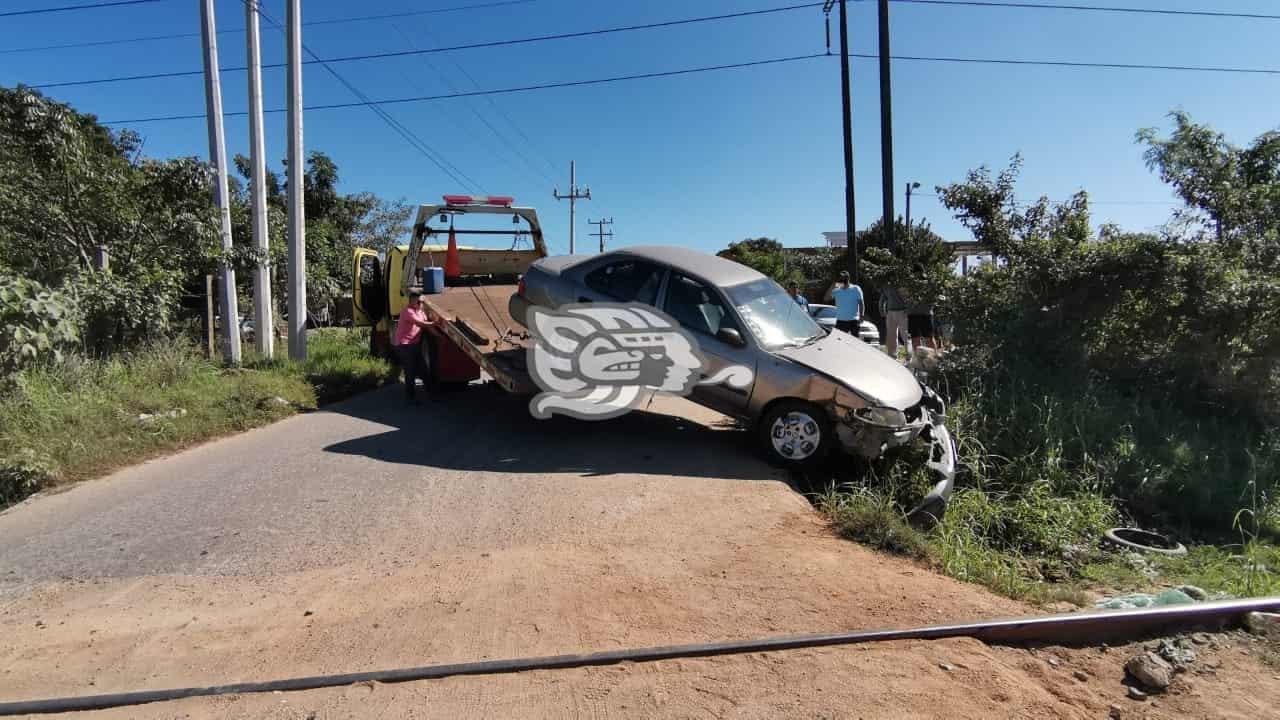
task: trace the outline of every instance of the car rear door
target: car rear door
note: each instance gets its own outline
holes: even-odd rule
[[[623,255],[615,257],[585,269],[581,284],[575,286],[576,295],[570,302],[582,303],[597,302],[636,302],[656,307],[661,286],[667,269],[656,263]]]

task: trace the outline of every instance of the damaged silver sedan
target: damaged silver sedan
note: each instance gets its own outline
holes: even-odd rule
[[[956,446],[944,423],[945,409],[942,400],[896,360],[843,332],[823,330],[777,283],[753,269],[720,257],[678,247],[640,246],[597,255],[548,257],[532,263],[509,307],[514,318],[523,324],[530,305],[554,308],[576,303],[601,302],[643,303],[664,311],[697,339],[704,360],[703,375],[712,376],[726,368],[743,365],[754,372],[754,380],[745,387],[725,384],[698,385],[689,398],[752,424],[763,452],[776,465],[798,469],[814,468],[836,449],[873,460],[893,449],[920,442],[928,446],[926,465],[937,474],[937,482],[913,512],[940,516],[952,489],[956,467]]]

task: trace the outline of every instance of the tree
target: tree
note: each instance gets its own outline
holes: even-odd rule
[[[221,258],[207,166],[193,157],[161,161],[141,158],[139,136],[129,131],[111,131],[89,115],[48,99],[33,89],[0,89],[0,261],[16,274],[90,298],[85,307],[85,341],[90,349],[104,351],[167,331],[177,314],[183,287],[190,287]],[[92,272],[95,250],[105,246],[111,258],[110,272]]]
[[[304,180],[304,205],[306,222],[308,309],[311,314],[326,315],[331,311],[337,299],[351,293],[352,250],[356,247],[369,247],[384,251],[405,235],[411,210],[403,200],[389,201],[370,193],[341,194],[338,189],[340,178],[338,165],[326,153],[315,151],[309,155]],[[283,269],[287,262],[287,188],[269,168],[266,175],[269,244],[272,264]],[[235,236],[246,239],[238,245],[247,247],[251,232],[251,211],[247,185],[251,172],[249,160],[238,154],[234,163],[245,182],[235,182],[233,188],[233,223]],[[282,298],[287,291],[287,274],[277,271],[273,293]],[[256,261],[256,254],[242,250],[237,258],[247,272]],[[238,275],[242,292],[249,292],[248,272]]]
[[[1230,144],[1223,134],[1193,121],[1187,113],[1179,111],[1171,114],[1174,124],[1173,133],[1166,139],[1160,138],[1153,127],[1137,132],[1137,141],[1147,147],[1145,155],[1148,166],[1170,185],[1187,206],[1174,217],[1178,224],[1196,229],[1188,239],[1211,238],[1235,251],[1246,253],[1251,263],[1274,267],[1280,254],[1280,131],[1265,132],[1244,149]]]
[[[786,261],[781,243],[774,239],[759,237],[729,244],[727,249],[720,251],[718,255],[750,267],[781,283],[786,282]]]

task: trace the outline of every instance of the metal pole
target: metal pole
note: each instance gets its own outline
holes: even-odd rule
[[[888,248],[892,252],[896,245],[895,236],[893,149],[892,111],[890,57],[889,0],[879,0],[878,9],[881,123],[883,220]]]
[[[269,245],[265,177],[265,150],[261,80],[261,54],[258,10],[259,0],[245,0],[247,51],[251,169],[250,193],[251,197],[253,237],[259,256],[254,272],[254,325],[255,347],[260,356],[271,358],[274,350],[273,321],[269,260]]]
[[[288,195],[289,327],[288,340],[290,357],[296,360],[305,360],[307,355],[306,325],[307,321],[304,187],[305,165],[303,138],[301,32],[300,0],[289,0],[287,9],[288,123]]]
[[[571,159],[570,166],[570,216],[569,239],[569,253],[572,255],[575,251],[575,207],[577,194],[576,181],[576,162]]]
[[[224,134],[217,47],[217,36],[214,0],[201,0],[203,55],[210,153],[210,160],[215,170],[214,199],[220,215],[222,246],[228,255],[233,249],[233,244],[227,176],[227,162]],[[227,258],[221,266],[221,309],[223,320],[224,359],[229,364],[239,364],[241,356],[235,274]]]
[[[854,179],[850,71],[846,0],[839,0],[839,7],[843,129],[843,153],[845,176],[846,253],[846,262],[855,283],[858,279],[858,253],[856,236]]]
[[[906,188],[905,211],[905,218],[907,238],[909,241],[912,233],[911,218],[911,207],[912,183],[907,183]],[[891,253],[893,248],[891,247]]]

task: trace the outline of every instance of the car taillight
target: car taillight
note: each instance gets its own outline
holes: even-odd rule
[[[525,291],[526,289],[525,280],[522,275],[518,282],[517,293],[520,297],[525,297]]]

